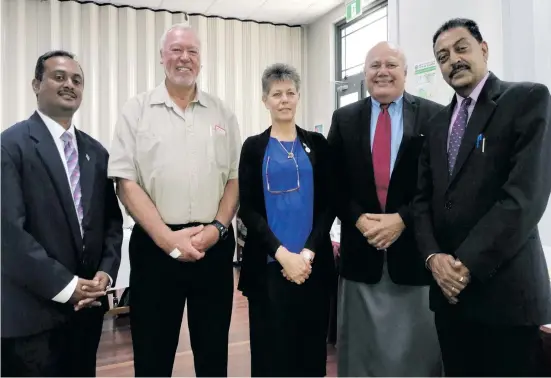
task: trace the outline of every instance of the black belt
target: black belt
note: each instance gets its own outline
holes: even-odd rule
[[[167,224],[167,225],[171,230],[175,231],[187,228],[194,227],[202,225],[207,225],[210,223],[206,223],[194,222],[193,223],[181,224],[175,225],[171,224]]]

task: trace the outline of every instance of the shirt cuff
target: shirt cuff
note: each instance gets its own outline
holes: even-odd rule
[[[124,179],[136,182],[138,181],[137,173],[133,170],[116,169],[112,169],[108,171],[108,178],[115,181],[118,179]]]
[[[106,273],[109,279],[109,283],[107,287],[107,288],[111,288],[113,284],[113,280],[111,276],[110,275]]]
[[[54,301],[61,303],[67,303],[76,289],[78,282],[78,276],[74,276],[74,277],[66,287],[53,298],[51,299]]]
[[[430,259],[435,255],[437,254],[435,253],[431,254],[430,254],[425,261],[425,266],[429,271],[431,270],[429,264]]]
[[[238,170],[236,169],[234,169],[230,171],[228,178],[228,180],[238,179]]]

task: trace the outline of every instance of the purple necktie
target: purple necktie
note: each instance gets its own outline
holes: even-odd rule
[[[61,139],[64,143],[64,151],[67,164],[71,191],[74,204],[76,209],[79,225],[82,225],[83,212],[81,200],[80,174],[78,160],[78,152],[74,143],[72,134],[68,132],[62,133]]]
[[[467,125],[468,119],[468,108],[471,102],[471,98],[469,97],[462,102],[456,118],[451,130],[449,141],[448,150],[448,159],[449,175],[451,176],[454,168],[461,143]]]

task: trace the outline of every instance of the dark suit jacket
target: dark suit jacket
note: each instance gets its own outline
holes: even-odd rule
[[[436,311],[453,312],[463,317],[494,324],[539,325],[551,322],[550,283],[537,226],[545,210],[551,190],[551,99],[548,89],[540,84],[503,82],[491,73],[478,99],[464,135],[453,174],[449,179],[447,163],[447,143],[449,126],[456,99],[434,118],[432,124],[435,131],[429,139],[420,159],[419,176],[419,192],[414,202],[416,234],[420,250],[424,257],[440,252],[450,254],[460,259],[471,272],[472,281],[459,296],[459,304],[449,305],[434,281],[431,288],[431,308]],[[476,142],[479,135],[485,136],[484,151],[481,142]]]
[[[376,192],[371,150],[370,130],[371,126],[371,97],[338,109],[334,112],[328,139],[339,171],[339,203],[337,216],[341,219],[341,247],[340,275],[349,280],[371,284],[379,282],[382,275],[383,253],[370,245],[354,224],[362,213],[382,213]],[[403,136],[389,186],[386,208],[386,213],[399,213],[406,227],[402,234],[388,249],[388,268],[391,279],[397,284],[412,285],[428,285],[431,277],[424,268],[424,263],[416,248],[413,233],[410,205],[416,190],[418,158],[425,139],[429,132],[427,120],[444,107],[434,102],[404,93],[403,100]]]
[[[62,304],[51,300],[76,276],[91,279],[97,271],[106,271],[115,281],[119,267],[122,238],[122,217],[112,181],[107,178],[108,153],[98,142],[83,132],[76,129],[76,135],[79,151],[80,178],[83,212],[83,238],[80,230],[65,169],[52,136],[36,111],[29,119],[13,125],[1,134],[1,215],[2,248],[1,259],[1,327],[2,337],[19,337],[33,334],[49,329],[69,320],[74,311],[71,303]]]
[[[240,202],[239,216],[247,228],[247,235],[245,245],[243,249],[241,270],[238,288],[247,296],[263,293],[265,288],[267,255],[274,257],[276,251],[282,244],[268,226],[264,195],[262,166],[266,148],[270,137],[271,127],[261,134],[247,138],[242,147],[239,169],[239,180]],[[335,217],[335,212],[333,204],[334,194],[334,181],[332,163],[327,142],[321,134],[304,130],[297,126],[297,135],[301,143],[307,146],[311,150],[308,154],[313,168],[314,184],[314,192],[313,229],[304,247],[316,253],[312,269],[322,270],[327,277],[325,281],[329,285],[335,282],[331,279],[335,274],[335,268],[331,242],[329,232]]]

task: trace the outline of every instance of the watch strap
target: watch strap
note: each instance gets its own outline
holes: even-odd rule
[[[228,228],[220,222],[217,220],[215,220],[210,223],[213,225],[218,229],[220,235],[220,239],[224,239],[227,236],[228,232]]]

